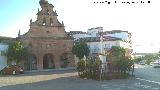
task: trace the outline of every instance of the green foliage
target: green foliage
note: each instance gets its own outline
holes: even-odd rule
[[[85,61],[86,60],[80,60],[78,63],[77,67],[79,74],[80,77],[83,78],[98,80],[109,79],[121,79],[129,77],[128,71],[129,72],[131,70],[134,63],[130,58],[125,56],[125,49],[121,47],[118,47],[114,46],[108,51],[107,56],[110,63],[107,64],[109,72],[100,72],[103,71],[101,65],[102,67],[102,61],[97,58],[89,58]]]
[[[159,59],[160,55],[159,53],[154,53],[150,54],[146,54],[145,56],[141,57],[137,57],[133,60],[137,63],[138,63],[142,61],[145,61],[146,64],[149,64],[157,59]]]
[[[101,63],[102,62],[98,59],[94,58],[90,58],[90,59],[85,60],[87,61],[83,60],[80,60],[77,65],[77,68],[79,75],[80,78],[84,78],[97,80],[101,79],[99,78],[100,74],[100,71],[101,67],[100,69]]]
[[[14,62],[18,63],[23,60],[27,60],[29,56],[29,53],[26,47],[24,47],[23,43],[20,41],[15,41],[15,42],[10,44],[7,53],[6,51],[6,55],[8,59],[8,60],[12,61],[16,61]]]
[[[82,59],[84,56],[88,57],[90,51],[89,48],[85,42],[79,42],[75,44],[72,49],[72,53],[76,55],[79,59]]]
[[[145,59],[142,58],[144,57],[139,56],[137,57],[136,57],[133,59],[135,63],[137,63]]]
[[[113,61],[122,60],[125,56],[125,49],[121,47],[116,46],[112,46],[112,48],[111,49],[107,51],[107,55],[108,59]]]
[[[109,62],[111,62],[108,68],[109,68],[113,71],[111,72],[122,72],[126,73],[127,71],[131,70],[131,66],[134,64],[132,60],[130,60],[130,58],[125,56],[125,52],[126,53],[124,48],[116,46],[112,46],[112,48],[111,49],[107,51],[107,55]]]
[[[155,60],[159,58],[158,55],[159,54],[148,54],[144,56],[144,60],[146,60],[146,64],[149,64]]]
[[[125,72],[112,72],[111,74],[107,73],[108,74],[101,73],[101,68],[102,62],[98,59],[94,58],[90,58],[90,59],[85,60],[87,61],[83,60],[80,60],[77,65],[78,66],[77,68],[79,77],[82,78],[88,79],[99,80],[101,79],[102,80],[119,79],[124,79],[129,77],[129,73]],[[119,62],[119,64],[123,65],[120,67],[124,69],[122,70],[127,69],[129,69],[125,67],[130,67],[126,65],[132,65],[132,63],[125,61],[122,62],[124,63]]]
[[[84,60],[80,60],[77,64],[78,67],[77,68],[78,72],[84,72],[85,70],[85,61]]]

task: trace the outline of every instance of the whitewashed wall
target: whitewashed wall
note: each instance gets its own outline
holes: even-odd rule
[[[8,49],[8,45],[4,44],[1,44],[0,42],[0,70],[1,70],[5,67],[7,66],[7,57],[3,55],[3,52],[7,50]]]
[[[107,51],[105,50],[111,48],[113,46],[120,46],[120,42],[122,42],[118,40],[116,41],[110,41],[96,42],[87,42],[88,47],[89,47],[91,55],[93,53],[99,53]]]
[[[99,27],[95,28],[89,29],[87,31],[87,34],[91,35],[92,37],[96,37],[100,34],[97,33],[102,32],[103,32],[103,27]]]

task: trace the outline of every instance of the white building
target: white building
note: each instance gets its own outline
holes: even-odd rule
[[[103,33],[103,37],[108,36],[119,38],[120,38],[124,41],[131,43],[131,35],[132,37],[131,33],[130,33],[127,31],[115,30],[111,30],[113,31],[106,31]]]
[[[98,27],[94,28],[88,29],[87,34],[92,36],[93,37],[99,37],[102,32],[103,34],[103,27]]]
[[[72,31],[68,32],[69,36],[73,37],[75,41],[79,39],[81,39],[91,37],[100,37],[100,34],[104,33],[103,32],[103,27],[95,27],[97,28],[92,28],[87,30],[87,33],[80,31]]]
[[[7,66],[7,58],[4,54],[4,52],[8,49],[8,45],[1,43],[0,44],[0,70],[1,70],[5,67]]]
[[[108,31],[103,32],[103,27],[98,27],[94,28],[88,29],[87,33],[79,33],[79,32],[75,34],[72,34],[72,38],[73,37],[75,41],[86,41],[88,46],[89,46],[90,50],[90,55],[100,55],[100,54],[103,56],[99,57],[104,59],[103,55],[106,51],[106,50],[111,48],[113,46],[118,46],[122,47],[126,49],[128,55],[131,55],[132,49],[131,35],[132,34],[127,31],[116,30]],[[101,40],[102,38],[100,37],[103,37],[103,40]],[[102,62],[104,61],[103,59]]]
[[[131,43],[129,43],[125,41],[121,40],[118,38],[107,36],[109,37],[107,37],[102,41],[101,42],[99,37],[90,39],[91,40],[86,40],[87,42],[88,47],[89,45],[90,50],[90,54],[92,54],[105,53],[106,51],[107,50],[111,48],[113,46],[120,46],[127,49],[132,49],[132,47]]]

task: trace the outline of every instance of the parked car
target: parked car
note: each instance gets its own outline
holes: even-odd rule
[[[157,61],[153,62],[153,67],[156,68],[160,68],[160,61]]]
[[[2,71],[4,75],[12,75],[23,74],[24,72],[23,68],[17,65],[13,65],[5,67]]]

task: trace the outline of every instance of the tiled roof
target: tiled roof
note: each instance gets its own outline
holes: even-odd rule
[[[77,31],[71,31],[66,33],[73,34],[85,34],[87,32]]]
[[[124,32],[129,33],[128,31],[117,30],[113,30],[111,31],[106,31],[102,33],[105,34],[112,34]]]
[[[100,37],[89,37],[85,38],[81,38],[75,41],[77,42],[81,41],[90,42],[100,42]],[[103,36],[103,41],[111,41],[122,40],[122,39],[114,37],[108,36],[104,37]]]
[[[102,29],[103,31],[103,27],[98,27],[94,28],[87,29],[89,30],[98,29]]]
[[[78,34],[86,34],[86,32],[78,31],[69,31],[71,32],[67,32],[67,35],[71,37],[73,37],[73,35]]]

